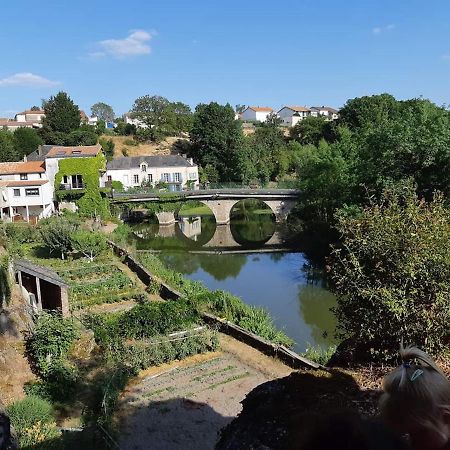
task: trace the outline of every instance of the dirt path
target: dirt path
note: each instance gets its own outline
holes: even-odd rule
[[[145,371],[136,379],[131,382],[123,396],[118,418],[122,432],[119,441],[122,449],[142,449],[151,448],[157,450],[193,449],[198,450],[214,448],[220,430],[232,420],[241,410],[241,402],[247,393],[260,384],[269,380],[289,374],[293,370],[276,360],[265,356],[259,352],[227,336],[221,335],[222,351],[192,357],[180,362],[176,362]]]

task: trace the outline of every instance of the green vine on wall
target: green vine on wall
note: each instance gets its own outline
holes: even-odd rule
[[[77,158],[63,159],[59,161],[59,170],[55,178],[55,186],[59,186],[64,176],[81,175],[85,186],[84,190],[76,191],[68,191],[60,190],[56,192],[57,200],[74,200],[78,206],[80,215],[90,217],[97,215],[107,219],[110,216],[109,203],[107,198],[103,195],[99,185],[100,170],[105,170],[106,164],[106,159],[102,153],[94,157]]]

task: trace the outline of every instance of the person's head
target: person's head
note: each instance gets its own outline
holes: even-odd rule
[[[450,440],[450,382],[430,357],[425,352],[412,347],[400,350],[403,364],[385,377],[383,385],[384,392],[380,400],[380,407],[382,415],[386,423],[401,433],[409,436],[413,448],[431,450],[444,448]]]

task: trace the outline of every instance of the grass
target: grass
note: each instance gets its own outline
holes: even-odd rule
[[[228,383],[242,379],[252,375],[247,371],[241,374],[235,375],[224,380],[208,386],[208,389],[211,390]]]
[[[204,205],[199,205],[201,206],[190,207],[184,208],[184,207],[179,211],[179,215],[182,216],[200,216],[213,215],[212,211],[211,210],[208,206]]]

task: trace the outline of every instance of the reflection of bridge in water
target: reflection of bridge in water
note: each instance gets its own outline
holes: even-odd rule
[[[210,240],[200,247],[190,250],[196,253],[215,253],[219,251],[222,253],[228,253],[272,251],[283,251],[292,250],[287,244],[282,234],[279,230],[275,230],[273,234],[264,241],[240,243],[236,239],[229,224],[224,225],[216,225],[214,233]],[[177,222],[166,225],[159,225],[157,237],[178,237],[185,240],[197,241],[201,233],[201,217],[179,217]]]

